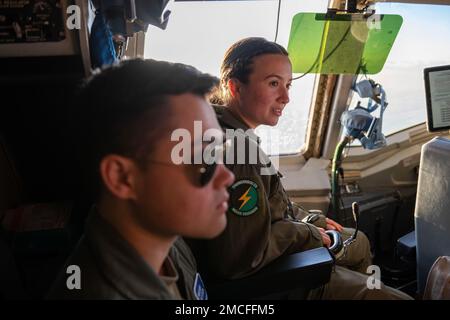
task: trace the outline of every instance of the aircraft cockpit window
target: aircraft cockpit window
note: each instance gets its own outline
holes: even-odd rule
[[[423,70],[428,67],[450,64],[450,43],[445,40],[450,38],[450,22],[448,18],[450,14],[450,7],[443,5],[406,4],[394,3],[377,3],[374,7],[378,14],[397,14],[403,16],[403,24],[382,71],[374,75],[370,75],[370,79],[383,85],[389,105],[384,114],[383,125],[383,132],[386,136],[426,121],[426,99],[423,75]],[[361,98],[353,92],[350,109],[354,109]],[[364,75],[359,75],[357,82],[365,79]],[[360,143],[356,140],[352,145],[357,145]],[[361,103],[367,104],[365,100]]]
[[[145,56],[147,58],[180,62],[192,65],[202,71],[218,76],[220,75],[220,65],[225,51],[231,44],[245,37],[258,36],[271,40],[275,39],[277,26],[278,1],[216,1],[174,2],[167,7],[172,11],[171,19],[165,31],[150,26],[146,35]],[[283,115],[275,127],[260,126],[256,130],[262,141],[262,147],[267,154],[292,154],[300,152],[305,140],[310,105],[312,100],[315,75],[310,74],[298,80],[293,81],[290,90],[290,102],[283,111]],[[329,0],[281,1],[277,42],[287,48],[292,19],[297,12],[326,12]],[[293,74],[294,78],[301,74]]]

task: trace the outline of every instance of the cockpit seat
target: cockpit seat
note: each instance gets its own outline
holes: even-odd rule
[[[301,298],[305,298],[310,290],[325,284],[329,281],[334,261],[329,252],[326,248],[322,247],[301,252],[287,256],[281,257],[271,263],[255,274],[245,278],[217,283],[207,283],[208,294],[211,299],[286,299],[294,295],[296,299]]]
[[[422,149],[419,173],[417,194],[415,212],[415,227],[417,246],[417,257],[418,289],[420,295],[424,292],[426,281],[431,267],[439,256],[450,256],[450,160],[450,140],[442,137],[437,137],[423,145]]]
[[[81,234],[77,225],[72,223],[74,207],[71,201],[43,202],[27,201],[24,190],[25,185],[21,176],[16,169],[13,157],[4,138],[0,134],[0,297],[6,299],[29,298],[42,298],[46,292],[79,238]]]
[[[0,137],[0,221],[2,218],[6,210],[13,208],[21,202],[22,198],[22,185],[21,180],[19,176],[15,167],[14,162],[7,146],[5,140],[1,134]]]
[[[425,300],[450,300],[450,256],[440,256],[434,263],[430,270],[427,281],[423,298]]]
[[[7,210],[14,207],[20,202],[21,194],[21,183],[10,154],[9,153],[4,139],[0,134],[0,222]],[[27,297],[24,290],[17,267],[17,265],[10,248],[6,240],[6,234],[0,223],[0,299],[21,299]]]
[[[410,262],[415,263],[416,259],[416,240],[415,231],[413,231],[403,236],[397,240],[397,256],[403,261],[408,263]]]

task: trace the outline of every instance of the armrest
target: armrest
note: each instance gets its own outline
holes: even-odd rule
[[[397,240],[397,252],[400,258],[407,259],[415,261],[416,257],[416,242],[415,231],[413,231],[403,236]]]
[[[304,289],[306,293],[310,290],[326,283],[329,281],[333,264],[333,260],[330,254],[326,248],[318,248],[279,258],[262,269],[253,275],[245,278],[218,283],[211,283],[207,285],[208,294],[211,299],[245,299],[262,297],[290,291]]]

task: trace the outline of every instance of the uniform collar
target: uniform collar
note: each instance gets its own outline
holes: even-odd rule
[[[241,129],[246,132],[246,135],[253,140],[260,144],[261,140],[256,134],[253,129],[252,129],[247,125],[239,118],[231,112],[229,108],[225,106],[213,105],[215,111],[220,124],[224,129]]]
[[[131,245],[103,218],[98,213],[94,208],[87,219],[85,236],[100,271],[123,296],[128,299],[174,299],[163,280],[154,271]],[[174,267],[172,277],[178,279],[178,274]],[[168,256],[165,262],[172,266],[174,265]]]
[[[180,292],[177,286],[177,282],[179,278],[179,276],[173,262],[172,261],[170,257],[169,257],[165,260],[164,265],[164,267],[166,271],[167,274],[159,277],[162,279],[169,289],[169,290],[175,298],[182,299]]]

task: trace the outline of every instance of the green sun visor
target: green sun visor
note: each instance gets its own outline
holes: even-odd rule
[[[325,13],[298,13],[293,18],[289,40],[288,49],[294,73],[346,74],[375,74],[381,71],[384,65],[404,19],[399,15],[391,15],[387,14],[379,15],[375,14],[367,18],[362,14],[337,14],[328,17]]]

